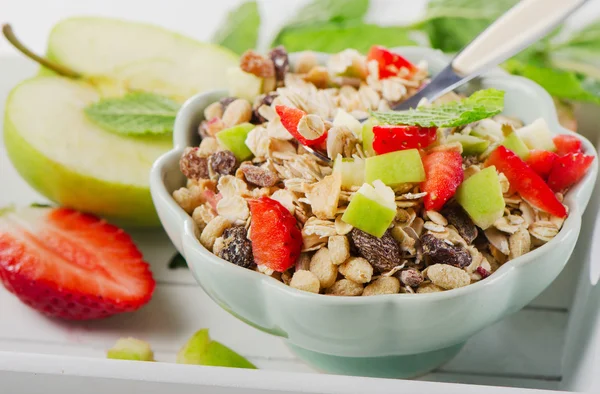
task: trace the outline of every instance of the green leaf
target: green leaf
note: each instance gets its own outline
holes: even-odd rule
[[[186,261],[183,256],[179,253],[176,254],[176,255],[172,257],[168,264],[168,269],[188,268],[187,262]]]
[[[242,4],[236,9],[231,11],[212,38],[212,42],[228,48],[236,53],[241,54],[249,49],[254,49],[257,45],[260,23],[260,16],[256,1],[249,1]]]
[[[456,127],[464,125],[499,114],[503,110],[504,104],[504,92],[494,89],[488,89],[475,92],[470,96],[459,101],[429,106],[424,106],[404,111],[378,112],[371,112],[373,116],[382,123],[391,124],[418,125],[424,127]]]
[[[335,53],[348,48],[353,48],[363,53],[367,52],[372,45],[376,44],[389,47],[400,46],[417,45],[410,37],[410,30],[403,27],[386,27],[358,22],[351,22],[343,24],[330,24],[313,25],[287,30],[279,37],[279,44],[284,45],[289,52],[294,52],[308,50]]]
[[[106,98],[90,105],[83,111],[92,122],[105,129],[119,134],[136,135],[158,135],[172,132],[175,118],[180,105],[176,102],[166,97],[151,93],[141,92],[134,92],[118,98]]]
[[[505,68],[510,72],[530,79],[539,84],[553,96],[560,99],[567,99],[579,101],[584,101],[596,103],[600,103],[600,87],[598,81],[590,78],[581,77],[576,73],[568,71],[522,63],[516,60],[510,60],[505,64]]]

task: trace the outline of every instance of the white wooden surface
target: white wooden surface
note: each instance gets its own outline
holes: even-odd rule
[[[172,363],[179,347],[198,328],[209,327],[212,336],[248,357],[262,369],[296,373],[317,373],[296,359],[281,341],[245,325],[217,307],[203,292],[185,269],[168,270],[166,265],[174,250],[162,232],[141,232],[133,235],[152,268],[158,282],[157,293],[148,306],[136,313],[95,322],[67,323],[46,319],[22,304],[0,286],[0,351],[103,358],[105,350],[120,337],[130,335],[150,341],[160,362]],[[425,381],[466,383],[480,385],[557,389],[562,375],[560,363],[569,308],[580,261],[570,261],[567,268],[555,283],[525,309],[473,337],[458,356],[445,366],[421,379]],[[205,40],[227,8],[238,2],[233,0],[191,2],[180,0],[168,2],[107,0],[103,1],[65,0],[51,2],[28,0],[0,0],[2,11],[0,18],[12,23],[20,36],[37,51],[43,51],[47,31],[55,21],[67,15],[90,14],[118,16],[157,23]],[[15,203],[23,204],[44,199],[28,187],[13,169],[0,142],[0,206]],[[13,54],[13,50],[0,40],[0,109],[10,87],[34,72],[34,66]],[[391,22],[412,19],[421,12],[422,1],[376,0],[379,12],[368,17],[372,20]],[[292,1],[263,1],[261,9],[266,16],[263,40],[274,31],[284,17],[293,13]],[[30,378],[19,374],[0,375],[2,383],[17,384]],[[596,12],[579,12],[576,18],[587,19]],[[110,383],[99,378],[94,384],[110,389]],[[24,359],[23,363],[39,362],[42,370],[43,358]],[[586,7],[600,10],[600,1],[594,0]],[[63,386],[76,387],[85,381],[70,381]],[[174,364],[161,364],[169,370],[180,371]],[[321,375],[310,375],[310,380],[321,381]],[[187,386],[180,393],[193,392]],[[224,372],[220,369],[215,369],[215,376]],[[476,392],[465,387],[461,392]],[[93,365],[82,359],[82,365]],[[299,375],[295,381],[304,379],[304,375]],[[387,383],[377,386],[384,390]],[[133,368],[159,368],[154,366]]]

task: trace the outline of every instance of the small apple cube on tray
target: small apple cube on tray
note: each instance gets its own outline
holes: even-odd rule
[[[528,125],[501,114],[504,108],[504,92],[493,89],[480,90],[467,97],[456,95],[406,111],[375,110],[393,105],[381,87],[382,82],[405,84],[400,102],[408,97],[427,79],[427,70],[378,45],[366,57],[351,49],[332,56],[326,65],[317,64],[308,52],[300,56],[294,68],[289,66],[282,46],[265,56],[249,50],[234,73],[232,95],[205,108],[201,144],[187,149],[181,159],[181,168],[189,182],[173,193],[174,198],[198,226],[199,242],[211,252],[232,264],[264,274],[297,290],[332,296],[362,296],[403,293],[415,294],[450,290],[486,279],[505,263],[547,243],[560,231],[569,211],[563,203],[564,195],[584,177],[595,159],[582,150],[581,140],[575,135],[553,135],[544,119],[538,119]],[[518,249],[512,250],[508,238],[520,240]],[[460,276],[459,280],[447,280],[445,272]],[[257,80],[248,85],[248,90],[235,84]],[[361,100],[367,88],[370,100]]]

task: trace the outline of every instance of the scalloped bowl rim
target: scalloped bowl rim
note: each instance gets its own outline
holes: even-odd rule
[[[161,197],[161,201],[180,211],[182,233],[182,237],[192,237],[201,256],[205,258],[204,264],[213,264],[224,270],[223,275],[245,275],[261,282],[261,285],[269,287],[286,297],[302,297],[308,302],[315,302],[327,305],[369,305],[387,301],[406,303],[430,302],[459,297],[484,290],[488,284],[504,280],[511,270],[517,270],[522,266],[546,253],[549,249],[558,247],[570,231],[580,229],[581,219],[585,206],[581,207],[581,199],[585,189],[593,188],[598,173],[598,159],[596,150],[588,139],[559,125],[558,116],[552,98],[540,85],[526,78],[512,75],[497,69],[482,76],[483,80],[504,79],[517,81],[536,91],[545,102],[546,112],[552,115],[547,121],[553,134],[566,134],[575,135],[581,139],[585,153],[595,155],[594,163],[581,181],[569,191],[564,201],[569,208],[569,214],[560,231],[552,240],[531,252],[507,262],[487,278],[461,288],[438,292],[415,295],[398,293],[365,297],[334,297],[298,290],[259,272],[240,267],[220,258],[202,246],[195,235],[197,228],[193,220],[173,199],[162,179],[162,175],[173,156],[179,156],[185,147],[177,145],[177,141],[184,141],[186,138],[178,138],[179,133],[187,133],[176,120],[174,135],[175,147],[156,160],[151,171],[151,191]],[[447,63],[449,58],[439,51],[421,47],[397,47],[392,50],[402,53],[410,52],[416,55],[425,56]],[[186,101],[178,113],[178,119],[195,106],[196,102],[210,95],[219,95],[225,91],[214,90],[195,95]],[[328,54],[319,54],[320,57]]]

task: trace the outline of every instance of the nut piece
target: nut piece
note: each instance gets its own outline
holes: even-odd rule
[[[320,288],[320,284],[319,280],[316,275],[309,271],[303,270],[295,271],[290,282],[290,287],[309,292],[315,293],[319,293]]]
[[[470,265],[472,258],[469,252],[461,247],[452,245],[444,241],[437,238],[431,234],[426,234],[421,237],[421,241],[424,255],[429,257],[432,264],[446,264],[463,268]]]
[[[209,157],[209,162],[210,166],[213,171],[221,175],[232,175],[235,171],[237,164],[237,160],[235,156],[231,151],[227,150],[223,150],[215,153]]]
[[[222,237],[223,241],[223,245],[221,250],[216,254],[221,258],[241,267],[248,268],[252,267],[254,265],[254,261],[252,251],[252,243],[247,237],[247,231],[244,226],[235,226],[225,230]]]
[[[474,241],[478,234],[477,228],[468,215],[460,205],[456,204],[448,204],[442,211],[442,213],[450,224],[452,224],[457,230],[459,234],[466,242],[470,244]]]
[[[429,293],[440,292],[444,290],[440,287],[432,283],[427,282],[429,283],[424,283],[420,285],[416,292],[418,294]]]
[[[402,253],[399,245],[392,236],[389,230],[380,238],[375,237],[356,228],[354,228],[350,233],[352,241],[360,256],[364,257],[374,268],[380,272],[385,272],[390,270],[402,263]]]
[[[318,278],[320,282],[321,288],[327,288],[333,285],[337,276],[337,272],[338,270],[336,265],[332,264],[329,251],[327,248],[323,247],[316,252],[311,259],[310,264],[309,270]]]
[[[214,102],[204,109],[204,118],[206,119],[221,118],[223,114],[223,105],[219,102]]]
[[[331,287],[326,290],[326,294],[334,295],[339,296],[360,296],[363,292],[363,286],[350,280],[346,279],[342,279],[334,283]]]
[[[226,128],[232,127],[236,125],[250,121],[252,116],[252,109],[251,105],[247,100],[241,99],[237,99],[231,103],[224,112],[222,120],[223,123]]]
[[[344,263],[339,266],[339,272],[347,278],[357,283],[367,283],[371,281],[373,273],[373,268],[366,259],[358,257],[352,257]]]
[[[269,52],[269,56],[274,65],[275,71],[275,75],[278,85],[284,82],[286,73],[289,71],[289,60],[287,52],[283,46],[279,46],[274,48]]]
[[[381,277],[364,288],[362,296],[369,296],[387,294],[395,294],[399,293],[400,289],[400,283],[398,279],[392,276],[393,277]]]
[[[414,269],[408,269],[400,272],[399,278],[402,283],[407,286],[414,287],[418,287],[423,281],[423,276],[418,270]]]
[[[199,148],[195,147],[196,148],[187,147],[184,151],[180,160],[180,169],[183,174],[189,179],[199,180],[200,179],[208,179],[209,177],[208,166],[206,157],[200,157],[198,154]]]
[[[278,176],[273,172],[267,169],[248,164],[241,165],[241,169],[247,182],[262,187],[270,187],[275,185],[279,180]]]
[[[219,100],[219,102],[222,106],[223,107],[223,111],[225,111],[229,105],[233,102],[238,99],[237,97],[229,96]]]
[[[247,50],[242,56],[240,60],[240,68],[245,72],[253,74],[258,77],[263,78],[269,78],[275,76],[275,68],[273,63],[274,62],[259,54],[252,50]]]
[[[431,282],[440,287],[449,290],[470,285],[470,277],[467,272],[459,268],[446,264],[436,264],[427,268],[427,275]]]
[[[328,242],[328,246],[332,263],[336,265],[340,265],[350,257],[350,253],[349,242],[346,236],[338,235],[329,237]]]
[[[202,232],[200,236],[200,242],[204,247],[210,251],[212,251],[215,241],[218,237],[222,236],[224,232],[230,225],[230,221],[225,218],[221,216],[217,216],[209,222],[206,226]]]

